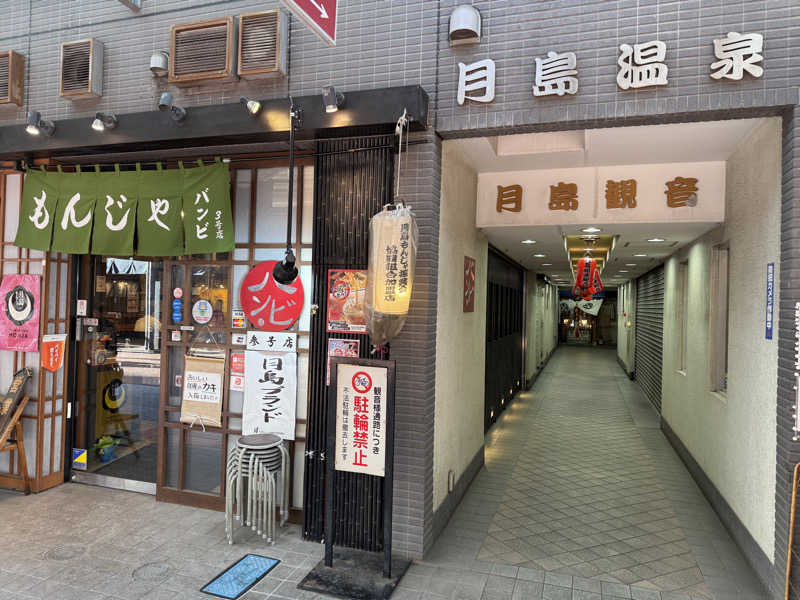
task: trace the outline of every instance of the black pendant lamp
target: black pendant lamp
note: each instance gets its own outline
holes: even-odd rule
[[[292,228],[294,193],[294,142],[295,128],[300,125],[301,117],[301,110],[296,108],[291,102],[289,111],[290,123],[289,146],[289,173],[288,198],[286,252],[284,259],[280,262],[276,264],[273,270],[273,276],[276,282],[284,285],[288,285],[294,282],[298,276],[298,270],[296,266],[296,258],[292,249]]]

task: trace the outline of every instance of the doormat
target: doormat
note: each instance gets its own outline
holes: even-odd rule
[[[383,577],[383,553],[374,553],[344,548],[334,548],[333,567],[326,567],[323,559],[314,568],[298,585],[299,589],[336,596],[350,600],[385,600],[389,598],[410,565],[410,561],[395,557],[392,561],[392,576],[389,580]]]
[[[238,598],[255,585],[280,562],[279,560],[253,554],[247,554],[216,577],[200,590],[205,593],[214,596],[231,600]]]

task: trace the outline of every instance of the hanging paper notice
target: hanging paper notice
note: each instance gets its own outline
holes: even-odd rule
[[[38,347],[40,304],[40,293],[41,277],[37,275],[8,274],[4,276],[0,285],[0,299],[3,303],[2,310],[0,314],[0,349],[27,352],[36,352]]]
[[[229,171],[227,164],[220,162],[210,166],[201,166],[184,170],[183,193],[184,226],[186,249],[186,254],[202,254],[233,251],[234,246],[233,227],[231,209]]]
[[[363,333],[367,331],[364,309],[364,302],[366,294],[367,276],[367,270],[328,270],[328,279],[327,332],[332,333],[338,332],[345,333]]]
[[[186,356],[185,359],[183,377],[183,395],[180,420],[185,424],[221,427],[222,385],[226,360],[222,359]]]
[[[41,367],[49,371],[54,372],[58,371],[61,367],[63,363],[66,338],[66,334],[51,334],[43,336],[42,340],[41,357]]]
[[[337,364],[336,391],[336,404],[335,470],[361,473],[383,477],[385,473],[386,427],[387,368],[345,364]]]
[[[338,339],[332,338],[328,340],[328,355],[327,366],[326,385],[330,385],[330,358],[335,357],[347,357],[358,358],[360,346],[360,341],[355,339]]]
[[[242,434],[247,435],[261,433],[275,433],[283,439],[295,440],[297,365],[297,355],[293,352],[276,353],[247,350],[245,354],[245,393],[242,422]]]
[[[581,311],[593,316],[597,316],[603,303],[603,299],[598,299],[594,300],[584,300],[577,302],[577,306],[579,307]]]
[[[27,172],[25,179],[21,201],[19,224],[15,241],[15,246],[46,251],[50,249],[54,221],[58,196],[57,179],[46,171],[32,170]]]

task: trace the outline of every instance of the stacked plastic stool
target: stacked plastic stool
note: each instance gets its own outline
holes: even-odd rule
[[[271,434],[258,434],[239,437],[235,448],[228,455],[226,478],[226,532],[229,544],[233,544],[234,524],[237,520],[243,526],[250,527],[270,543],[274,543],[275,535],[276,488],[279,480],[281,493],[281,527],[285,524],[288,518],[289,488],[290,483],[288,470],[289,458],[287,446],[278,435]]]

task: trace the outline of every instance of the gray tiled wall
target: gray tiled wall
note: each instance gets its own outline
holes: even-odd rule
[[[339,46],[329,50],[298,22],[292,20],[290,77],[271,81],[241,82],[178,88],[150,75],[148,68],[150,52],[168,48],[169,24],[268,9],[278,6],[278,0],[143,0],[143,9],[135,14],[115,0],[22,1],[0,0],[0,49],[14,49],[28,57],[27,104],[52,119],[91,115],[99,109],[123,113],[154,108],[158,93],[170,88],[179,104],[188,106],[236,101],[241,94],[269,98],[318,93],[320,86],[331,82],[345,91],[408,84],[421,84],[430,95],[434,130],[444,137],[554,129],[773,114],[784,114],[784,215],[782,235],[778,441],[775,572],[767,574],[779,596],[785,560],[792,464],[800,460],[798,445],[791,442],[788,408],[793,386],[793,305],[800,297],[800,188],[794,184],[800,172],[800,124],[794,108],[799,103],[800,7],[796,0],[562,0],[555,2],[520,0],[472,0],[483,16],[483,40],[478,47],[450,49],[445,38],[451,8],[465,0],[340,0]],[[433,400],[441,140],[431,131],[421,136],[427,143],[412,147],[402,192],[418,213],[421,235],[419,267],[412,312],[403,335],[392,345],[398,364],[399,393],[410,399],[407,411],[397,416],[399,425],[394,529],[397,548],[410,556],[420,556],[432,543]],[[57,97],[59,43],[95,36],[105,43],[105,94],[100,100],[72,102]],[[730,31],[763,33],[765,76],[738,82],[712,80],[707,73],[713,58],[712,41]],[[622,92],[615,85],[618,44],[655,40],[666,41],[669,87]],[[577,96],[533,98],[534,59],[550,50],[577,52],[580,88]],[[456,103],[457,63],[492,58],[497,62],[497,99],[490,105]],[[0,107],[0,126],[23,120],[25,108]]]

